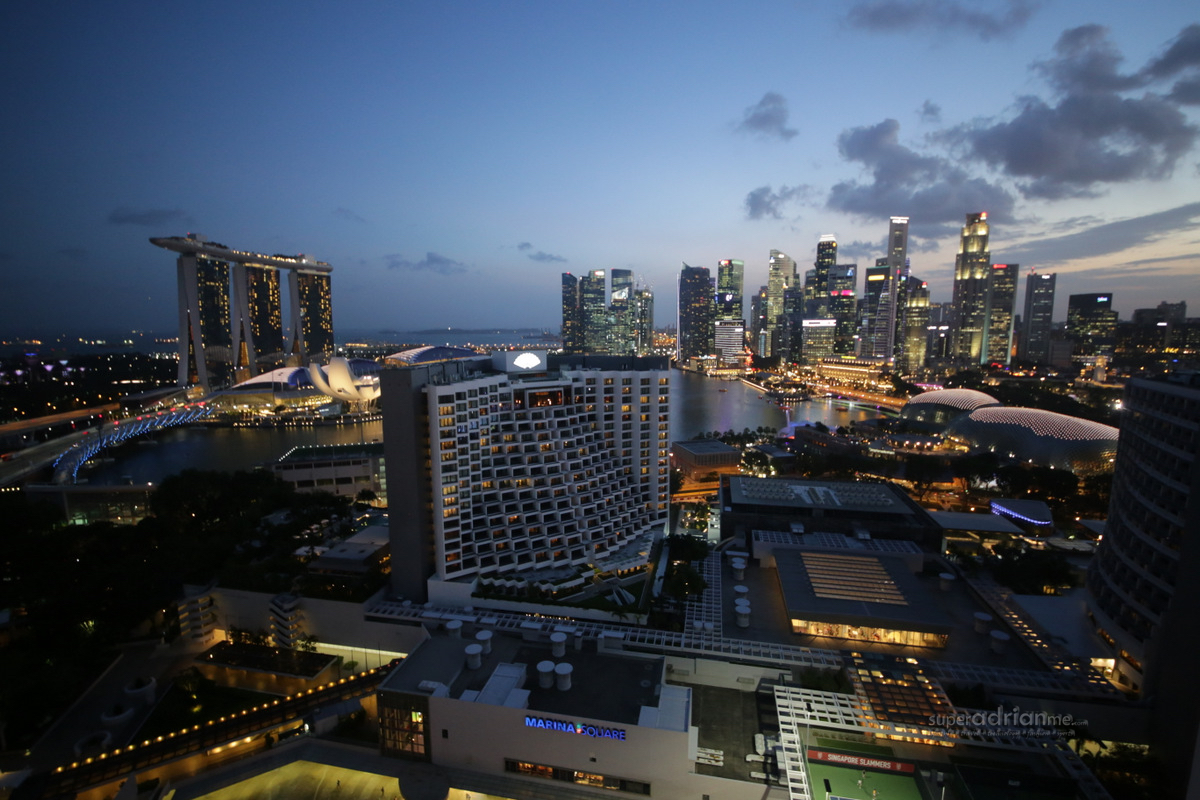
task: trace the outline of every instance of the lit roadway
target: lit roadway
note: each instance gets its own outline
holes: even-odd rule
[[[889,395],[847,388],[833,385],[812,383],[808,385],[814,394],[831,394],[876,406],[885,407],[894,411],[899,411],[907,401],[907,398],[900,398]]]

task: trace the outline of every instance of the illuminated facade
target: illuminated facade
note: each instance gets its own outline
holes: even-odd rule
[[[1017,279],[1019,272],[1019,264],[992,264],[989,270],[984,327],[982,360],[988,363],[1011,364],[1014,333]]]
[[[966,222],[961,232],[960,246],[955,260],[951,328],[951,357],[962,363],[978,364],[985,353],[984,335],[987,312],[987,300],[990,270],[989,229],[986,212],[967,214]]]
[[[267,255],[232,249],[194,234],[183,237],[150,238],[152,244],[178,253],[177,266],[179,330],[179,385],[194,386],[205,393],[276,368],[288,355],[295,366],[306,360],[327,361],[334,351],[330,265],[304,256]],[[290,272],[290,352],[286,352],[279,271]]]
[[[462,604],[469,604],[473,582],[548,582],[576,576],[582,566],[640,565],[648,555],[647,540],[668,516],[669,375],[666,359],[600,356],[547,357],[538,351],[520,351],[422,364],[381,372],[384,437],[389,474],[389,507],[411,509],[412,513],[392,514],[393,590],[409,598],[425,599],[428,583],[450,593],[466,587]]]
[[[1115,343],[1118,314],[1112,307],[1112,293],[1071,294],[1068,299],[1066,333],[1074,343],[1073,350],[1075,356],[1090,356],[1111,353]]]
[[[986,449],[1004,458],[1067,470],[1081,477],[1111,471],[1117,447],[1118,429],[1095,422],[1039,409],[1007,407],[982,407],[957,417],[946,426],[945,436],[948,440],[960,442],[969,447]]]
[[[682,364],[696,357],[706,357],[714,354],[714,323],[713,282],[708,269],[704,267],[692,267],[684,264],[679,275],[678,292],[677,359]]]
[[[776,355],[775,351],[779,346],[782,333],[784,309],[785,290],[796,282],[796,261],[779,250],[771,250],[768,265],[768,274],[766,320],[765,328],[767,335],[769,352],[761,355]],[[832,245],[836,249],[836,242]]]

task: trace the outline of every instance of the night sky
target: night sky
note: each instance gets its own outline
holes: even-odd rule
[[[808,268],[820,234],[836,233],[844,262],[873,265],[893,214],[912,217],[912,271],[930,284],[935,302],[949,300],[958,230],[967,212],[989,212],[993,260],[1058,272],[1058,320],[1070,292],[1111,291],[1122,317],[1163,300],[1187,300],[1190,316],[1200,316],[1200,18],[1192,3],[947,0],[816,2],[310,2],[7,2],[0,6],[0,203],[0,336],[131,329],[175,331],[175,255],[150,245],[147,238],[196,232],[237,249],[311,256],[333,264],[334,320],[338,330],[560,325],[558,272],[629,267],[656,291],[658,325],[674,320],[675,282],[681,262],[714,268],[720,258],[744,259],[748,294],[765,282],[769,249],[780,248]]]

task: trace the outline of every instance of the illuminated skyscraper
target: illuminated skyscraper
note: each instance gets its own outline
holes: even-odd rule
[[[233,347],[235,354],[235,364],[241,380],[282,365],[285,353],[280,280],[280,271],[274,267],[248,263],[235,262],[233,266]]]
[[[579,292],[579,279],[569,273],[562,273],[561,278],[562,304],[562,315],[561,334],[563,349],[566,354],[580,354],[585,352],[583,337],[582,316]]]
[[[1115,340],[1118,316],[1116,311],[1112,309],[1112,293],[1071,294],[1068,299],[1066,333],[1074,343],[1074,354],[1078,356],[1090,356],[1111,353]]]
[[[641,287],[635,287],[633,295],[633,309],[632,334],[634,342],[634,351],[636,355],[643,356],[652,354],[654,346],[654,294],[649,288]]]
[[[1017,279],[1019,272],[1019,264],[993,264],[990,269],[987,293],[984,334],[984,349],[981,360],[990,363],[997,363],[1007,365],[1011,363],[1015,316]]]
[[[1037,273],[1035,269],[1027,276],[1019,351],[1019,359],[1044,364],[1048,363],[1052,326],[1056,277],[1055,273]]]
[[[898,320],[898,325],[903,322],[903,327],[898,330],[895,364],[898,371],[905,374],[910,374],[924,367],[927,353],[928,329],[930,322],[930,293],[926,283],[916,278],[906,268],[906,274],[901,279],[898,295],[902,300],[903,313]]]
[[[679,275],[678,294],[677,358],[682,363],[694,357],[710,356],[714,354],[714,326],[713,281],[707,267],[692,267],[684,264]]]
[[[606,274],[604,270],[591,270],[580,278],[579,288],[580,306],[580,318],[583,337],[584,353],[601,354],[607,352],[609,336],[609,329],[606,298]]]
[[[891,267],[886,258],[879,258],[873,267],[866,267],[863,300],[861,356],[873,358],[889,358],[891,351],[888,332],[891,324],[890,316],[892,305],[891,297],[892,275]]]
[[[833,335],[833,354],[848,355],[855,352],[855,337],[857,330],[857,264],[837,264],[829,268],[826,282],[828,298],[826,319],[833,319],[835,323]]]
[[[295,269],[290,274],[291,296],[291,315],[294,333],[292,357],[302,364],[313,362],[327,362],[334,354],[334,337],[332,315],[331,281],[329,272],[306,269]]]
[[[740,260],[725,259],[718,262],[717,293],[717,320],[744,320],[743,304],[744,284],[744,262]]]
[[[764,355],[773,355],[779,339],[784,309],[784,291],[796,282],[796,261],[778,250],[771,250],[768,267],[768,285],[766,329],[768,333],[770,352]]]
[[[276,366],[286,355],[297,364],[313,360],[327,361],[334,349],[330,277],[332,269],[327,263],[300,256],[271,255],[235,250],[193,234],[183,237],[151,237],[150,243],[177,253],[179,333],[179,385],[196,387],[206,393],[226,385],[235,378],[249,377]],[[279,271],[291,272],[290,300],[291,352],[286,354]],[[229,265],[233,265],[232,286]]]
[[[632,333],[633,319],[633,295],[634,291],[633,272],[627,269],[616,268],[611,271],[611,287],[608,314],[609,323],[607,353],[613,355],[634,355],[634,338]]]
[[[956,257],[953,291],[953,317],[951,321],[951,357],[962,363],[979,364],[984,354],[984,333],[987,310],[987,300],[990,271],[989,229],[986,212],[967,214],[966,223],[962,229],[959,251]]]

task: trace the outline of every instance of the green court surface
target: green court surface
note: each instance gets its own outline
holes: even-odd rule
[[[921,800],[921,795],[913,776],[899,773],[890,773],[867,770],[860,789],[858,783],[863,774],[861,770],[809,761],[810,789],[814,800],[826,800],[824,780],[829,779],[832,796],[854,800]]]

